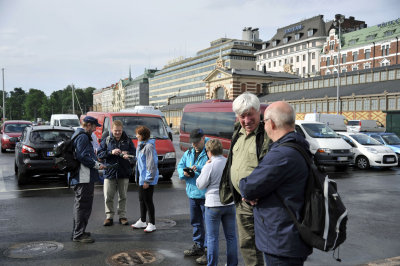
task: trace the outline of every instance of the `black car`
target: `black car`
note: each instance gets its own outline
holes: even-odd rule
[[[34,175],[53,174],[64,174],[54,163],[54,147],[58,142],[68,140],[73,134],[75,129],[56,126],[43,126],[34,126],[25,128],[16,145],[15,150],[15,172],[17,176],[18,184],[20,185],[28,183]]]

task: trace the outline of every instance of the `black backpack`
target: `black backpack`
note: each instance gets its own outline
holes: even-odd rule
[[[335,250],[341,244],[346,240],[347,211],[337,191],[337,186],[335,181],[331,179],[325,174],[319,171],[303,147],[295,143],[288,142],[280,145],[291,147],[299,151],[305,159],[309,167],[309,175],[306,187],[305,198],[305,203],[302,212],[303,221],[298,221],[294,213],[285,202],[281,199],[294,222],[304,242],[313,247],[323,251]],[[338,262],[341,259],[337,258]]]
[[[70,139],[65,140],[58,143],[54,146],[54,154],[55,156],[54,161],[56,166],[60,169],[66,173],[69,172],[73,173],[79,170],[80,163],[76,158],[75,153],[75,149],[73,143],[76,138],[81,134],[86,134],[83,132],[79,132],[77,135]]]

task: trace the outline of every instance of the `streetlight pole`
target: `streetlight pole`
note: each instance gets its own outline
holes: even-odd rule
[[[344,21],[344,16],[340,14],[336,14],[335,17],[334,24],[336,27],[337,25],[339,29],[338,38],[338,60],[337,79],[337,114],[339,114],[340,106],[340,88],[339,90],[340,82],[340,63],[341,57],[340,59],[341,40],[341,25]]]
[[[3,91],[3,107],[2,105],[3,109],[3,123],[5,120],[5,111],[6,113],[5,104],[5,92],[4,77],[4,68],[2,68],[2,75]]]

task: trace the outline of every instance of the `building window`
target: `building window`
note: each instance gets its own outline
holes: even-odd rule
[[[330,64],[330,57],[328,57],[326,58],[327,66],[331,65]]]
[[[354,62],[358,60],[358,52],[356,51],[357,52],[353,52],[353,60]]]
[[[358,65],[353,65],[352,67],[352,71],[357,71],[358,69]]]
[[[348,102],[346,100],[342,100],[341,104],[342,108],[342,111],[348,111]]]
[[[371,110],[378,110],[378,100],[376,99],[372,99],[371,102]]]
[[[329,79],[329,86],[331,86],[331,87],[335,85],[335,82],[336,78],[333,78]]]
[[[366,49],[365,52],[365,59],[369,59],[370,57],[371,50],[370,49]]]
[[[354,100],[349,100],[348,106],[348,110],[350,111],[354,111]]]
[[[302,68],[303,74],[304,76],[306,72],[306,68],[304,67]]]
[[[386,37],[390,36],[394,34],[394,30],[389,30],[384,32],[384,37]]]
[[[329,48],[330,50],[334,50],[334,46],[335,42],[334,41],[330,41]]]
[[[293,57],[290,58],[290,63],[293,63]]]
[[[300,33],[297,33],[295,36],[295,40],[299,40],[300,38]]]
[[[300,58],[299,60],[299,56],[296,57],[296,62],[299,62]]]
[[[389,55],[389,45],[383,45],[382,48],[382,56],[386,56]]]
[[[328,105],[327,102],[323,101],[325,102],[322,102],[322,108],[323,110],[321,111],[326,112],[329,111],[327,109]]]
[[[246,84],[242,83],[241,86],[241,92],[245,92],[246,90]]]
[[[371,68],[371,64],[369,63],[365,63],[364,65],[364,69],[370,69]]]
[[[362,111],[363,110],[362,105],[362,100],[356,100],[356,111]]]
[[[365,111],[369,111],[370,109],[370,99],[364,99],[363,103],[364,105],[364,109]]]
[[[308,37],[309,37],[313,36],[314,32],[314,31],[315,30],[312,29],[308,30],[307,34],[308,32]]]
[[[315,65],[312,65],[312,73],[315,73]]]
[[[271,68],[271,62],[268,63],[268,68]]]
[[[329,110],[327,111],[332,112],[336,111],[335,110],[335,107],[336,105],[334,101],[329,101]]]
[[[352,85],[352,76],[347,76],[347,85]]]
[[[312,47],[316,47],[316,41],[313,41],[312,43]]]
[[[341,57],[342,63],[346,63],[347,55],[346,54],[342,54]]]
[[[272,46],[275,47],[277,45],[277,41],[276,40],[272,42]]]
[[[274,63],[274,67],[276,67],[276,61],[272,62]]]
[[[302,113],[306,112],[305,111],[305,103],[301,103],[300,106],[301,106],[300,111]]]
[[[381,77],[380,81],[386,81],[387,79],[387,73],[388,72],[385,71],[381,72]]]
[[[365,83],[365,74],[361,74],[360,77],[360,83]]]
[[[315,52],[314,52],[311,54],[313,60],[314,58],[315,60]]]
[[[347,68],[346,67],[342,67],[341,69],[341,73],[343,73],[347,72]]]
[[[372,82],[372,73],[368,73],[366,77],[366,82]]]
[[[281,66],[282,60],[279,60],[279,66]]]
[[[288,37],[285,37],[283,40],[284,45],[285,44],[288,43]]]
[[[386,99],[384,98],[380,99],[379,100],[380,110],[386,110]]]
[[[303,61],[306,61],[306,55],[304,53],[303,57]]]
[[[397,99],[393,98],[389,98],[388,101],[388,110],[395,110],[396,108],[396,102],[395,100]]]
[[[374,82],[376,82],[380,81],[380,72],[375,72],[374,75]]]
[[[333,64],[336,65],[337,63],[337,56],[334,56],[333,60]]]
[[[293,46],[291,47],[290,48],[290,52],[294,52],[294,46]]]

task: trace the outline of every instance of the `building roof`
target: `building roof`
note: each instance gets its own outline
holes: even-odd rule
[[[377,25],[367,28],[362,29],[352,32],[346,33],[341,36],[342,42],[342,48],[340,49],[345,49],[360,46],[367,44],[372,44],[373,42],[377,42],[389,39],[399,35],[400,31],[400,17],[399,19],[391,21]],[[391,32],[393,34],[388,34]]]
[[[305,99],[315,99],[327,97],[337,97],[337,87],[335,86],[333,87],[328,87],[317,89],[313,89],[293,91],[277,93],[273,93],[260,97],[260,102],[272,102],[282,100],[289,101]],[[391,81],[364,83],[354,85],[340,86],[340,97],[356,95],[355,96],[363,95],[380,94],[385,91],[389,93],[400,92],[400,80],[391,80]]]
[[[266,71],[266,72],[254,70],[240,69],[219,69],[222,71],[228,74],[234,75],[245,76],[265,77],[266,78],[278,78],[295,79],[299,79],[299,76],[287,73],[288,72],[274,72]]]

